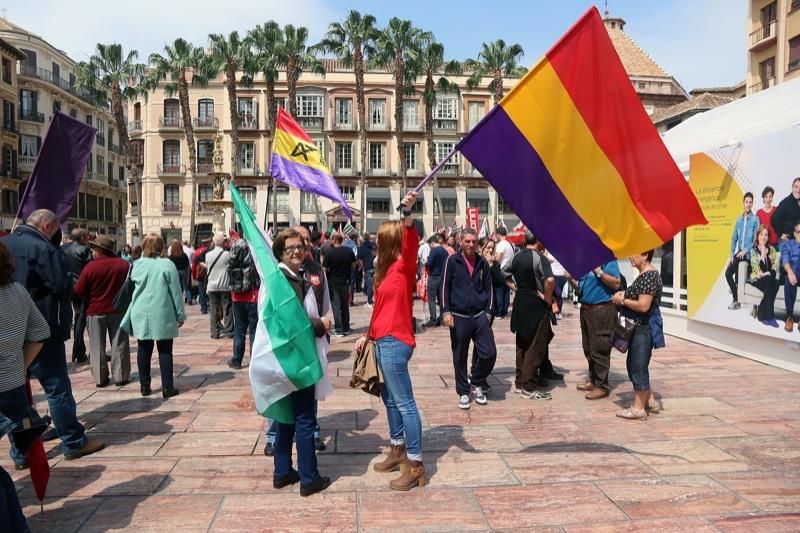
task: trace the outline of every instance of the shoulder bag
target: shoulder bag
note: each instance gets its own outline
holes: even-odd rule
[[[128,270],[126,278],[124,282],[117,292],[112,301],[112,305],[116,312],[121,313],[125,313],[130,305],[132,298],[134,287],[134,285],[131,279],[131,275],[133,264],[129,264]]]

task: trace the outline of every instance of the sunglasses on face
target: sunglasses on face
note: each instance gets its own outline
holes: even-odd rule
[[[294,246],[286,247],[284,251],[285,255],[291,255],[295,253],[305,253],[306,251],[306,247],[301,245],[302,246]]]

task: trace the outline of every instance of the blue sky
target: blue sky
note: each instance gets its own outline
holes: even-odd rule
[[[350,8],[371,13],[384,25],[392,15],[411,19],[416,25],[433,32],[445,46],[448,56],[455,59],[474,57],[480,49],[481,42],[500,39],[521,44],[526,52],[522,63],[530,67],[592,3],[579,0],[506,0],[500,1],[446,0],[248,0],[139,0],[123,4],[104,0],[36,0],[36,9],[30,9],[30,0],[0,0],[9,20],[45,38],[77,60],[88,58],[97,42],[121,42],[127,48],[137,49],[143,58],[179,36],[201,45],[206,43],[209,32],[245,31],[258,23],[272,18],[280,22],[307,25],[314,40],[322,36],[329,22],[342,18]],[[626,32],[659,64],[688,90],[703,86],[732,85],[744,79],[746,64],[745,34],[747,10],[745,0],[609,0],[610,14],[626,19]],[[143,14],[138,19],[131,11]],[[605,7],[598,1],[601,13]]]

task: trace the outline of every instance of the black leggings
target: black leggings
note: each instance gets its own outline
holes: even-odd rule
[[[170,389],[174,387],[173,378],[173,339],[167,339],[165,340],[138,340],[137,358],[137,362],[139,374],[139,380],[142,385],[150,385],[151,379],[150,373],[151,367],[151,360],[155,342],[159,355],[159,362],[162,385],[162,389]]]

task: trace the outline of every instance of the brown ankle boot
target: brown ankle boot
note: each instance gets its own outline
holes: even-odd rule
[[[406,444],[401,444],[399,445],[391,445],[388,455],[382,462],[376,463],[373,467],[374,470],[378,472],[388,472],[392,471],[407,460],[406,449]]]
[[[401,464],[401,476],[393,480],[389,483],[389,487],[394,490],[403,491],[407,491],[418,485],[420,487],[424,486],[426,479],[426,470],[424,464],[420,461],[408,460]]]

